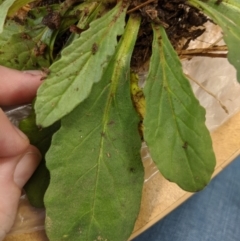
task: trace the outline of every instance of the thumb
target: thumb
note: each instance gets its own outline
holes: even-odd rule
[[[30,145],[29,147],[23,156],[18,163],[15,169],[14,174],[14,181],[17,185],[19,188],[23,188],[23,187],[32,175],[36,169],[40,162],[42,157],[40,151],[34,146]]]
[[[0,157],[7,157],[14,156],[18,155],[22,153],[27,149],[29,145],[29,141],[26,135],[13,125],[11,123],[8,119],[0,107]]]

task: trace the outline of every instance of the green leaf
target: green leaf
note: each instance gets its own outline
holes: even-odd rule
[[[141,141],[138,131],[139,118],[132,104],[130,92],[130,60],[140,24],[140,20],[136,17],[129,20],[124,36],[118,46],[117,52],[111,60],[100,82],[95,84],[89,97],[67,116],[62,119],[62,125],[60,129],[53,137],[52,145],[46,157],[51,176],[51,182],[45,196],[46,215],[46,229],[48,236],[51,241],[67,240],[71,241],[76,240],[105,240],[118,241],[127,240],[132,231],[139,211],[143,182],[144,173],[140,155]]]
[[[31,2],[36,1],[34,0],[15,0],[11,7],[10,7],[7,15],[9,16],[7,17],[12,17],[17,11],[18,10],[22,7]]]
[[[7,14],[10,7],[11,7],[15,0],[0,0],[0,35],[3,31],[3,29]]]
[[[205,110],[199,104],[193,93],[189,83],[182,71],[182,67],[177,55],[170,43],[163,28],[154,27],[153,53],[151,59],[150,68],[144,89],[146,101],[146,113],[144,121],[144,138],[149,148],[152,158],[165,178],[176,183],[182,188],[188,191],[198,191],[205,187],[209,181],[215,165],[215,160],[210,135],[205,125]]]
[[[37,147],[40,151],[43,157],[43,159],[38,167],[32,176],[29,180],[24,187],[30,202],[34,207],[40,208],[44,207],[43,198],[50,181],[50,176],[45,164],[45,155],[49,148],[50,147],[52,135],[59,129],[60,123],[58,122],[51,126],[47,128],[41,129],[36,126],[36,120],[34,110],[32,110],[31,114],[25,119],[20,122],[19,127],[29,138],[31,144]]]
[[[50,66],[49,45],[50,42],[54,33],[51,29],[49,29],[41,23],[42,15],[47,13],[46,7],[43,7],[30,11],[31,18],[27,18],[24,26],[18,25],[12,20],[8,20],[5,25],[4,31],[0,36],[0,64],[4,66],[21,70],[33,69],[46,68]]]
[[[28,30],[34,30],[44,28],[46,27],[42,22],[43,17],[49,14],[49,6],[45,6],[41,7],[36,7],[32,9],[28,12],[28,16],[25,21],[25,26],[26,26]],[[52,5],[51,6],[51,10],[55,12],[59,12],[60,5],[58,4],[54,4]]]
[[[49,185],[50,179],[50,175],[48,170],[46,167],[45,159],[44,161],[43,159],[37,168],[34,173],[25,185],[24,188],[25,191],[27,195],[29,201],[32,206],[38,208],[43,208],[45,207],[43,199],[46,191]]]
[[[48,67],[50,64],[49,60],[44,54],[42,55],[38,54],[38,50],[41,46],[43,43],[39,41],[37,42],[29,35],[32,33],[23,33],[25,32],[18,34],[13,34],[9,40],[3,44],[0,48],[0,64],[5,66],[7,67],[14,68],[20,70],[32,69],[36,69],[40,67]]]
[[[88,2],[90,3],[85,2],[85,4],[83,3],[80,5],[79,5],[77,9],[82,10],[84,6],[85,8],[87,5],[88,13],[89,14],[84,13],[84,11],[81,12],[79,21],[77,25],[80,29],[86,29],[92,21],[96,19],[99,16],[103,15],[103,12],[107,10],[106,9],[103,5],[96,2]],[[86,7],[85,10],[86,12]]]
[[[12,36],[13,35],[18,33],[22,33],[24,31],[24,27],[23,26],[16,23],[15,21],[11,20],[7,20],[5,24],[3,32],[0,35],[0,47],[1,49],[3,45],[9,41],[9,40]]]
[[[93,83],[98,82],[102,77],[103,72],[115,50],[117,42],[117,36],[122,34],[124,30],[126,9],[122,8],[121,1],[117,6],[102,17],[92,22],[89,29],[81,34],[80,38],[75,40],[71,45],[65,48],[62,52],[62,58],[50,67],[50,74],[38,91],[35,107],[37,118],[37,123],[43,127],[48,126],[57,120],[69,113],[90,94]]]
[[[96,2],[91,2],[89,3],[85,2],[79,5],[73,10],[75,13],[80,11],[79,17],[78,15],[79,20],[76,26],[83,31],[89,28],[89,24],[100,16],[106,11],[106,7],[102,4],[100,4]],[[79,38],[81,34],[77,33],[72,33],[69,37],[65,45],[66,46],[71,45],[74,40]],[[87,10],[87,15],[86,12],[86,8]]]
[[[223,0],[220,4],[216,4],[216,0],[210,0],[206,2],[207,3],[197,0],[189,0],[190,4],[201,9],[204,13],[210,17],[222,28],[223,32],[223,37],[228,47],[228,59],[231,64],[236,68],[237,72],[237,78],[240,83],[240,47],[239,49],[240,41],[240,4],[239,0]]]

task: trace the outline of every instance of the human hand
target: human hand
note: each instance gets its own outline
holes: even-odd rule
[[[2,241],[11,228],[14,222],[21,193],[22,188],[33,173],[41,160],[41,155],[37,148],[31,145],[30,144],[28,138],[18,129],[10,123],[0,107],[0,241]],[[35,97],[37,89],[41,83],[41,79],[44,74],[39,71],[35,71],[23,72],[10,69],[0,66],[0,106],[14,105],[28,103]]]

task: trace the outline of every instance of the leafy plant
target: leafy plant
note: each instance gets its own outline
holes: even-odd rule
[[[50,240],[127,240],[131,233],[139,210],[144,174],[140,156],[141,140],[147,143],[152,158],[165,178],[176,183],[185,190],[193,192],[203,189],[209,181],[214,170],[215,160],[210,136],[205,124],[205,111],[194,96],[187,78],[183,73],[177,50],[187,48],[189,42],[203,33],[203,24],[210,20],[207,15],[223,29],[224,39],[228,47],[228,60],[237,70],[238,81],[240,78],[240,51],[238,47],[240,40],[240,3],[236,0],[217,1],[213,0],[199,0],[119,1],[86,1],[65,0],[61,3],[50,0],[35,1],[29,0],[0,0],[0,64],[17,69],[42,69],[47,73],[47,77],[39,89],[34,107],[36,118],[34,113],[20,124],[20,128],[29,135],[31,143],[38,145],[43,154],[50,147],[45,157],[47,170],[43,163],[26,187],[31,202],[38,206],[43,206],[43,195],[47,213],[46,220],[46,230]],[[138,78],[136,69],[150,58],[149,69],[143,91],[138,85]],[[49,171],[51,176],[49,186]]]

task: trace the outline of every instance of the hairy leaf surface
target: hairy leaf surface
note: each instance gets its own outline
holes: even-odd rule
[[[198,101],[195,97],[188,81],[183,74],[180,62],[174,50],[169,41],[163,28],[154,28],[153,53],[151,59],[150,68],[146,83],[144,90],[146,101],[146,113],[144,121],[144,138],[149,148],[152,158],[165,178],[176,183],[182,188],[188,191],[198,191],[206,186],[209,181],[215,165],[215,159],[210,136],[205,124],[205,110],[200,106]]]
[[[139,211],[143,181],[143,169],[140,155],[141,141],[138,131],[139,118],[132,104],[130,93],[130,61],[140,22],[137,18],[130,19],[124,35],[118,46],[117,52],[111,60],[100,82],[94,84],[90,96],[68,115],[62,119],[62,125],[60,129],[53,137],[52,145],[46,157],[51,176],[51,181],[45,197],[45,204],[47,212],[46,223],[47,233],[51,241],[67,240],[65,241],[82,240],[88,241],[97,240],[105,240],[118,241],[127,240],[131,233]]]
[[[239,46],[240,42],[240,2],[237,0],[224,0],[220,3],[216,5],[216,0],[211,0],[204,2],[197,0],[188,0],[191,4],[201,9],[204,13],[210,17],[222,28],[223,32],[223,37],[228,47],[228,59],[231,64],[236,68],[237,72],[237,78],[240,83],[240,50]]]
[[[63,50],[61,59],[53,64],[50,68],[50,74],[48,78],[38,90],[37,99],[35,106],[37,117],[37,123],[44,127],[50,125],[70,112],[89,95],[93,84],[99,81],[102,77],[103,72],[115,50],[117,43],[117,36],[122,34],[124,30],[126,9],[125,10],[120,3],[117,6],[102,17],[94,21],[90,24],[90,28],[82,33],[80,38],[75,40],[72,44]]]

